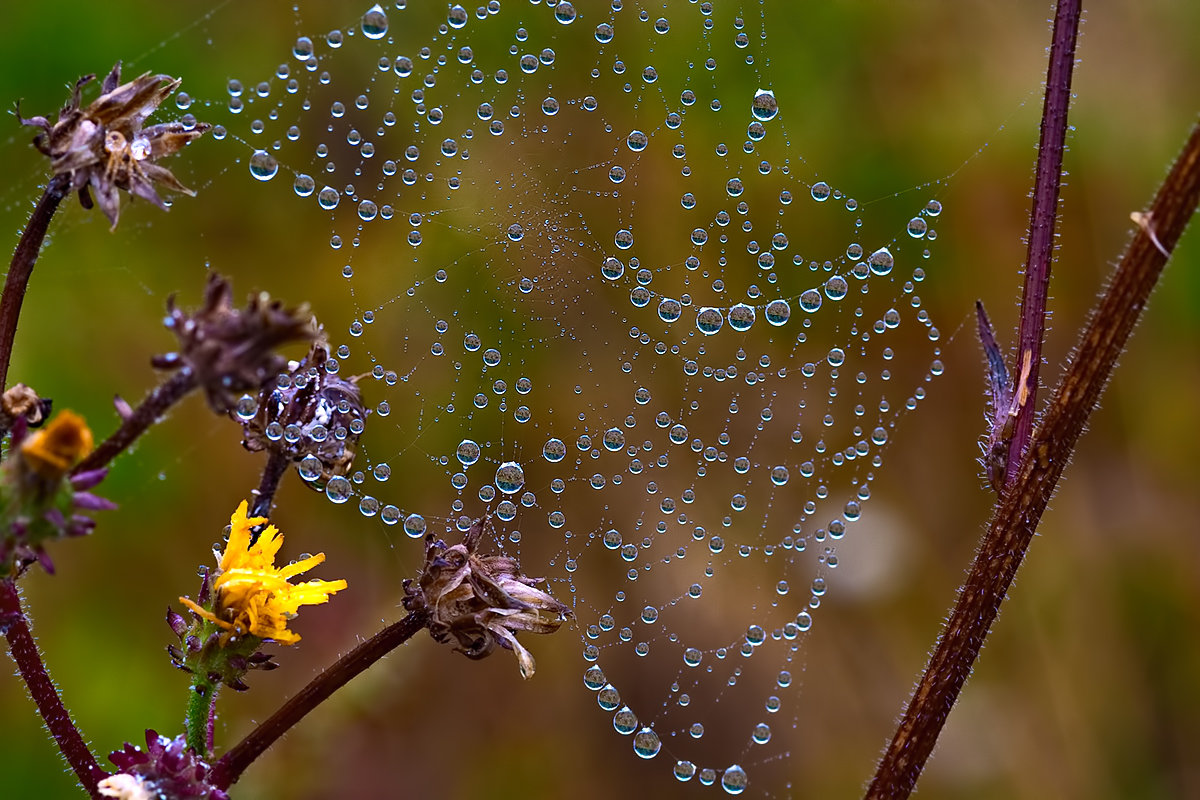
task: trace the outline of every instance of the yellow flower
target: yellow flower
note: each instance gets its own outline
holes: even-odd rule
[[[226,637],[250,635],[288,645],[301,640],[298,635],[287,629],[287,622],[296,616],[300,606],[326,603],[329,595],[348,587],[345,580],[328,581],[313,580],[298,584],[289,584],[289,579],[307,571],[324,561],[326,557],[321,553],[280,568],[274,567],[274,559],[282,543],[282,535],[274,525],[268,526],[251,545],[251,528],[267,522],[266,517],[247,517],[248,505],[244,500],[231,517],[232,529],[213,583],[214,609],[210,612],[183,596],[179,600],[196,613],[227,631]]]
[[[83,457],[91,451],[93,446],[93,436],[82,417],[68,410],[64,410],[58,414],[46,428],[29,435],[20,445],[21,456],[29,467],[42,478],[52,481],[60,479]]]

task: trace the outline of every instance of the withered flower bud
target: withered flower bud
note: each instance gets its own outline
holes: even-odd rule
[[[210,273],[206,288],[203,307],[191,314],[176,307],[174,297],[169,298],[166,325],[179,337],[180,352],[155,357],[152,362],[155,367],[166,369],[191,369],[204,390],[210,407],[220,415],[234,408],[237,397],[246,392],[258,392],[286,366],[286,359],[274,351],[282,345],[294,341],[311,341],[314,334],[307,305],[291,310],[265,293],[253,295],[244,309],[234,309],[230,283],[215,273]]]
[[[430,533],[426,538],[425,562],[417,580],[405,579],[403,605],[409,612],[423,610],[429,612],[429,632],[437,642],[456,641],[455,649],[475,660],[488,656],[497,644],[516,653],[521,674],[526,680],[535,673],[534,657],[517,640],[517,632],[544,634],[556,632],[570,614],[569,608],[536,586],[545,579],[523,576],[516,560],[504,555],[480,555],[476,552],[486,532],[491,530],[490,516],[476,519],[460,544],[449,546]]]
[[[183,735],[171,740],[148,728],[145,739],[147,745],[143,748],[126,743],[123,749],[110,754],[109,759],[121,772],[103,780],[98,788],[100,796],[139,800],[143,798],[171,798],[175,800],[228,800],[227,793],[211,784],[212,768],[188,746]]]
[[[243,447],[252,452],[267,450],[283,453],[291,461],[300,461],[302,474],[312,488],[322,490],[332,476],[345,476],[352,467],[359,437],[364,429],[367,414],[356,376],[348,379],[326,369],[329,362],[328,344],[321,334],[302,361],[289,363],[287,372],[279,375],[275,383],[264,388],[254,407],[245,409],[238,407],[233,415],[243,423]]]
[[[114,229],[119,219],[120,203],[119,190],[141,198],[165,210],[167,206],[155,190],[154,184],[159,184],[173,191],[193,196],[195,192],[181,184],[169,170],[155,163],[158,159],[175,153],[211,128],[207,123],[170,122],[143,127],[144,121],[182,82],[166,75],[146,73],[121,86],[119,61],[103,82],[100,96],[85,108],[80,108],[82,87],[96,76],[87,75],[77,81],[70,100],[60,111],[54,125],[40,115],[25,120],[17,109],[17,118],[23,124],[42,128],[34,141],[35,146],[50,159],[54,174],[68,176],[70,189],[78,192],[81,204],[86,208],[93,207],[89,188]]]
[[[21,382],[7,389],[0,398],[0,433],[8,433],[18,419],[23,419],[28,428],[39,428],[48,418],[53,402],[47,398],[40,398],[34,390]]]

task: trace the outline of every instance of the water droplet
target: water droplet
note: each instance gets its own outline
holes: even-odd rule
[[[639,130],[632,130],[627,138],[627,145],[632,152],[641,152],[648,146],[648,136],[643,132]]]
[[[748,783],[748,779],[744,769],[737,765],[732,765],[724,771],[721,780],[722,787],[728,794],[739,794],[747,788]]]
[[[420,514],[411,514],[405,518],[403,527],[406,534],[412,538],[419,538],[424,535],[427,527],[425,519]]]
[[[480,456],[481,452],[480,446],[474,441],[470,439],[465,439],[461,441],[456,450],[456,456],[460,463],[466,466],[470,466],[477,462]]]
[[[778,112],[778,104],[773,91],[760,89],[755,94],[752,104],[752,111],[755,118],[764,121],[769,121],[775,118]]]
[[[697,328],[706,335],[711,335],[720,330],[724,321],[724,318],[720,310],[712,307],[707,307],[700,309],[697,315]]]
[[[654,758],[659,752],[661,748],[661,743],[657,734],[650,727],[643,727],[634,737],[633,743],[635,752],[639,757],[646,759]]]
[[[765,311],[765,315],[768,323],[774,326],[782,326],[789,320],[791,311],[790,306],[786,300],[779,299],[769,302]]]
[[[831,187],[825,181],[821,181],[814,184],[811,188],[811,195],[814,200],[818,202],[824,202],[831,196],[832,192]]]
[[[386,34],[388,29],[388,19],[384,10],[380,5],[376,4],[364,14],[361,20],[361,28],[363,33],[367,38],[375,40],[383,38]]]
[[[353,490],[350,481],[344,477],[340,476],[336,476],[331,478],[325,488],[326,495],[333,503],[340,504],[347,502],[353,494]]]
[[[554,11],[555,19],[562,24],[567,25],[571,24],[576,19],[576,11],[572,3],[563,1],[556,4]]]
[[[890,273],[894,265],[894,259],[888,248],[884,247],[872,253],[868,260],[869,267],[871,273],[882,276]]]
[[[501,464],[496,472],[494,482],[497,489],[504,494],[511,495],[515,494],[523,488],[525,480],[522,467],[517,462],[509,461]]]
[[[754,307],[743,303],[740,303],[733,306],[729,312],[729,324],[734,330],[741,331],[747,331],[753,324],[756,316]]]
[[[249,160],[249,168],[252,176],[260,181],[270,181],[278,172],[278,163],[275,158],[263,150],[256,150]]]
[[[638,728],[638,719],[632,710],[628,706],[624,706],[614,714],[613,724],[618,733],[625,735],[633,734]]]
[[[318,194],[318,203],[320,207],[326,210],[332,210],[336,208],[340,201],[340,193],[335,189],[329,186],[324,186]]]

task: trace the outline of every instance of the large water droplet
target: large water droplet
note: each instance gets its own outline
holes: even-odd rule
[[[513,495],[520,491],[524,485],[525,480],[522,467],[517,462],[509,461],[503,463],[496,471],[494,483],[499,491],[508,495]]]
[[[744,769],[737,765],[732,765],[724,771],[721,780],[722,787],[728,794],[739,794],[747,788],[748,783],[748,779]]]
[[[361,22],[361,28],[364,35],[370,39],[380,39],[387,34],[388,26],[388,19],[384,10],[380,5],[376,4],[363,15]]]
[[[658,735],[650,727],[643,727],[634,737],[633,741],[635,753],[640,757],[646,759],[654,758],[659,752],[661,748],[661,742]]]
[[[760,89],[755,94],[752,104],[752,111],[754,116],[758,119],[764,121],[770,121],[778,114],[778,104],[773,91]]]
[[[258,180],[263,181],[270,181],[277,173],[279,168],[276,159],[264,150],[256,150],[249,160],[249,168],[252,176]]]

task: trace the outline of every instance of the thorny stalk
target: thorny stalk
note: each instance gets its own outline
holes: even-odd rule
[[[9,645],[10,652],[46,726],[83,787],[95,798],[100,797],[94,787],[109,774],[99,767],[93,755],[74,724],[45,667],[30,629],[15,581],[0,579],[0,627]]]
[[[17,325],[27,286],[51,220],[62,199],[66,196],[69,188],[69,176],[59,174],[51,178],[26,227],[15,250],[0,298],[0,393],[6,386],[7,377]]]
[[[1150,211],[1131,215],[1140,227],[1090,320],[1023,458],[1003,491],[992,520],[933,655],[869,787],[866,798],[906,798],[910,794],[971,669],[1019,567],[1057,483],[1168,258],[1200,202],[1200,124],[1194,125],[1188,142],[1157,195]]]
[[[121,426],[75,467],[72,474],[93,470],[107,465],[114,458],[129,447],[134,441],[152,425],[160,420],[166,411],[198,385],[195,372],[184,368],[153,389],[140,405],[125,417]]]
[[[319,675],[213,765],[212,784],[218,788],[225,789],[238,780],[247,767],[285,733],[318,705],[359,674],[426,627],[429,620],[427,612],[419,611],[409,614],[358,645]]]

